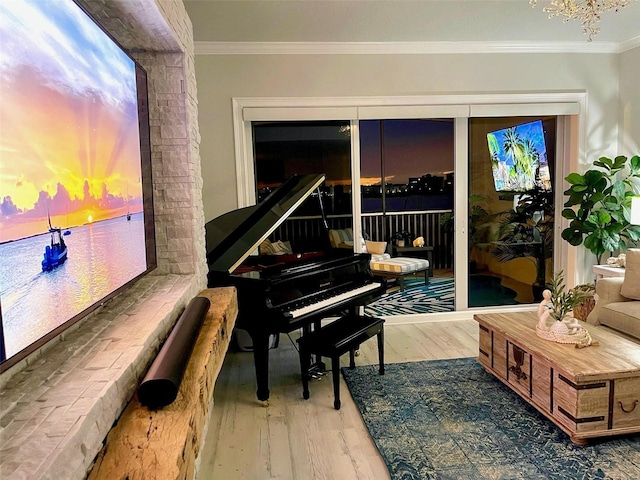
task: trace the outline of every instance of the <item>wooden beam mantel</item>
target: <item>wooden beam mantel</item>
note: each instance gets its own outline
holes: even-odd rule
[[[141,405],[136,394],[110,432],[89,476],[89,480],[183,479],[190,480],[194,478],[196,460],[206,432],[204,430],[212,402],[214,386],[225,356],[238,311],[235,287],[205,289],[200,295],[209,298],[211,305],[198,336],[175,401],[160,410],[151,410]]]

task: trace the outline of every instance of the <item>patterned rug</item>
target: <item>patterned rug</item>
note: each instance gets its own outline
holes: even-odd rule
[[[446,312],[454,311],[454,278],[430,278],[428,285],[424,285],[424,278],[405,279],[405,290],[386,293],[366,307],[366,313],[373,316],[382,316]],[[515,300],[516,292],[501,285],[499,277],[483,275],[475,275],[470,277],[469,289],[470,293],[469,306],[473,307],[499,305],[508,305],[520,303]]]
[[[424,313],[447,312],[454,310],[454,278],[430,278],[428,285],[424,286],[424,277],[417,279],[405,279],[405,290],[386,293],[365,308],[366,313],[373,316],[382,316]]]
[[[587,480],[592,479],[640,480],[640,434],[594,440],[586,447],[574,446],[565,433],[499,381],[487,373],[474,358],[428,361],[385,365],[385,376],[378,375],[378,365],[343,368],[342,372],[369,431],[388,467],[392,479],[465,479]]]

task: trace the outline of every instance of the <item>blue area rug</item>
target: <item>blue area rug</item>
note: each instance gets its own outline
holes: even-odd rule
[[[386,293],[366,307],[366,313],[373,316],[381,316],[445,312],[454,311],[454,278],[430,278],[428,286],[424,284],[424,278],[405,280],[405,290]],[[515,299],[516,292],[501,285],[499,277],[483,275],[475,275],[470,277],[469,290],[470,294],[469,307],[519,304]]]
[[[392,479],[442,479],[471,480],[477,479],[584,480],[597,479],[640,480],[640,434],[594,440],[586,447],[574,446],[566,434],[498,380],[486,372],[474,358],[428,361],[386,365],[386,374],[380,377],[377,365],[361,366],[353,370],[342,368],[343,375],[373,439],[388,467]]]

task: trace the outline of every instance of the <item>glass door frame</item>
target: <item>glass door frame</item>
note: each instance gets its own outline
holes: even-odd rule
[[[483,308],[468,308],[468,171],[468,119],[472,117],[551,115],[558,116],[557,127],[555,209],[556,239],[568,223],[561,215],[563,200],[561,181],[571,171],[575,171],[586,150],[586,92],[562,92],[558,93],[459,95],[441,95],[410,97],[344,97],[284,98],[238,97],[232,99],[238,200],[238,208],[255,204],[255,185],[251,121],[266,121],[345,120],[351,123],[351,141],[352,183],[354,191],[360,183],[360,146],[359,121],[377,119],[454,118],[454,154],[455,182],[454,253],[463,252],[466,258],[454,262],[455,294],[455,312],[428,315],[458,316],[467,318],[470,311],[477,312],[491,310],[530,310],[533,305]],[[554,254],[554,263],[557,269],[576,272],[576,276],[567,276],[568,285],[578,284],[576,248],[571,248],[564,242],[558,242]],[[352,195],[354,220],[353,224],[354,238],[361,236],[361,195]]]

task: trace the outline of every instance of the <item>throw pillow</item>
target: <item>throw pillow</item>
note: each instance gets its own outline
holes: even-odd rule
[[[262,255],[273,255],[274,253],[274,249],[272,243],[267,239],[266,239],[260,244],[259,249],[259,254]]]
[[[287,241],[285,242],[279,240],[277,241],[272,243],[273,249],[274,250],[273,254],[276,255],[281,255],[288,254],[292,253],[290,242]]]
[[[330,240],[331,246],[334,248],[352,248],[353,244],[353,234],[351,228],[347,228],[343,229],[333,229],[329,230]]]
[[[266,239],[261,243],[259,247],[259,251],[260,255],[279,255],[288,254],[292,253],[292,249],[289,241],[284,242],[279,240],[273,243]]]
[[[640,249],[627,249],[626,256],[626,265],[624,281],[620,293],[624,297],[636,300],[640,300]]]
[[[366,245],[366,251],[371,254],[384,254],[386,250],[387,242],[382,242],[368,241],[369,240],[365,241]]]

